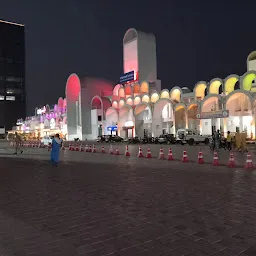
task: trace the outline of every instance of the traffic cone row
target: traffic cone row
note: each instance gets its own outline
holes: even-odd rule
[[[97,151],[95,145],[86,145],[84,149],[81,144],[81,146],[80,147],[69,144],[68,150],[73,151],[89,152],[96,153]],[[252,160],[252,156],[249,152],[247,155],[245,167],[247,169],[253,169],[254,167]],[[227,166],[230,168],[234,168],[236,167],[235,162],[235,160],[233,152],[230,152],[229,159]],[[220,165],[219,161],[218,154],[217,152],[214,152],[212,165],[214,166],[218,166]],[[199,150],[197,163],[200,164],[204,164],[205,162],[204,160],[202,151],[200,151]],[[112,145],[110,145],[109,152],[109,154],[118,155],[120,155],[119,149],[117,147],[114,152]],[[188,156],[186,150],[184,150],[181,162],[185,163],[189,162]],[[165,160],[164,151],[162,147],[161,146],[159,153],[159,160]],[[174,160],[171,147],[170,146],[167,159],[168,161],[172,161]],[[127,144],[125,148],[125,152],[124,156],[128,157],[132,156],[131,155]],[[144,158],[141,145],[140,147],[139,145],[139,149],[137,157],[140,158]],[[153,158],[152,157],[150,147],[148,147],[147,153],[145,157],[149,159]],[[40,144],[27,144],[28,147],[41,147]],[[106,153],[104,146],[102,146],[101,151],[101,153]],[[52,150],[51,149],[51,145],[48,146],[48,151]],[[65,150],[64,146],[61,150]],[[26,146],[26,144],[23,145]]]

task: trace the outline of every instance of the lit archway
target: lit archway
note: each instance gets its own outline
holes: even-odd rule
[[[191,129],[195,130],[195,129],[199,131],[200,129],[200,121],[197,117],[197,115],[199,112],[199,108],[197,103],[195,102],[193,102],[189,104],[187,108],[187,114],[188,124],[188,128]]]
[[[143,135],[150,136],[152,133],[152,111],[150,105],[147,103],[140,103],[140,104],[136,106],[134,110],[135,128],[136,136],[140,137],[138,138],[142,138],[145,136]]]
[[[164,133],[173,134],[175,133],[174,124],[173,106],[171,100],[167,99],[159,99],[154,105],[153,111],[152,130],[152,136],[157,137]]]
[[[106,119],[104,127],[104,133],[105,135],[110,134],[111,134],[111,130],[115,130],[116,129],[112,129],[112,127],[117,126],[118,126],[118,112],[115,108],[111,107],[106,110]],[[112,132],[113,135],[113,131]],[[117,133],[118,135],[118,132]]]
[[[113,101],[112,103],[112,107],[116,108],[117,110],[118,106],[118,102],[117,101]]]
[[[160,94],[160,98],[165,99],[169,99],[169,90],[165,89],[163,89]]]
[[[183,103],[179,103],[175,105],[174,110],[174,114],[175,126],[176,132],[179,129],[185,129],[186,127],[186,108],[184,104]]]
[[[118,91],[118,94],[119,98],[125,98],[125,92],[124,88],[120,87]]]
[[[241,132],[245,132],[247,133],[247,137],[255,136],[255,129],[253,121],[253,116],[252,107],[253,99],[251,95],[248,91],[240,90],[236,90],[228,95],[225,106],[228,111],[229,109],[229,114],[227,126],[227,131],[234,132],[238,131]]]
[[[75,74],[71,74],[68,79],[66,85],[66,102],[67,106],[66,108],[68,123],[67,127],[68,133],[68,138],[69,140],[73,140],[74,138],[78,138],[82,139],[82,134],[78,132],[78,126],[82,124],[80,123],[81,119],[81,112],[80,114],[81,108],[80,109],[81,104],[80,99],[81,86],[79,77]]]
[[[155,92],[151,94],[150,100],[152,103],[156,103],[159,99],[159,94],[156,92]]]
[[[94,131],[97,136],[101,136],[103,134],[102,123],[104,119],[105,115],[104,116],[104,106],[102,98],[99,96],[97,95],[93,97],[91,101],[91,110],[92,120],[94,120],[94,122],[92,122],[92,126]],[[105,110],[106,109],[111,106],[110,102],[106,107]]]
[[[240,85],[241,89],[248,91],[255,92],[256,92],[256,71],[250,71],[248,72],[247,72],[241,77],[241,81]]]
[[[215,78],[210,81],[209,89],[209,93],[212,94],[221,94],[223,90],[222,91],[222,86],[223,82],[222,79],[218,78]]]
[[[250,53],[247,58],[247,71],[256,70],[256,51],[254,51]]]
[[[181,97],[182,91],[180,87],[176,86],[177,87],[173,87],[170,92],[170,99],[174,101],[172,102],[179,103],[181,99]]]
[[[148,82],[144,81],[143,81],[140,86],[141,90],[140,92],[143,93],[149,93],[149,86]]]
[[[126,103],[128,105],[133,106],[133,101],[131,97],[129,98],[127,98]]]
[[[131,106],[126,104],[122,106],[122,107],[119,111],[119,123],[120,133],[121,137],[125,138],[129,138],[134,136],[134,119],[133,110]]]
[[[201,103],[201,114],[203,119],[202,120],[202,133],[210,135],[214,130],[218,130],[219,129],[222,133],[224,130],[224,126],[223,119],[221,118],[217,118],[215,113],[219,113],[219,111],[223,110],[222,103],[222,96],[218,95],[219,94],[213,95],[209,94]]]
[[[103,109],[103,106],[102,99],[98,96],[97,95],[93,97],[91,101],[91,109],[94,110],[92,109],[96,109],[100,110],[98,109]]]
[[[197,100],[203,100],[206,95],[207,83],[205,81],[201,81],[197,83],[194,88],[195,98]]]
[[[133,95],[133,91],[131,85],[126,85],[124,91],[125,89],[125,94],[127,98],[132,96]]]
[[[114,97],[115,96],[119,96],[119,89],[124,86],[120,85],[122,84],[118,84],[114,87],[113,92]]]
[[[125,102],[125,100],[124,99],[120,99],[119,103],[118,104],[119,109],[120,109],[124,106]]]
[[[134,83],[133,90],[134,96],[135,96],[139,95],[141,91],[140,90],[140,86],[137,82],[135,85]]]
[[[204,98],[204,99],[201,103],[201,112],[206,112],[217,111],[222,110],[221,103],[221,96],[217,95],[208,95],[208,96]]]
[[[224,80],[224,91],[225,95],[227,95],[234,91],[237,83],[239,82],[239,76],[238,76],[234,74],[230,75]]]
[[[137,95],[134,99],[134,105],[136,106],[141,103],[141,98],[138,96]]]
[[[150,102],[150,98],[149,95],[143,95],[142,98],[142,102],[149,103]]]

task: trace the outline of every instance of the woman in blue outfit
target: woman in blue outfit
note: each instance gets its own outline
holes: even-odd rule
[[[51,163],[55,166],[57,166],[59,161],[59,155],[62,142],[62,140],[60,138],[59,134],[56,134],[52,141],[51,159]]]

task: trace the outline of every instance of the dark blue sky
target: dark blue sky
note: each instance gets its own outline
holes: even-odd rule
[[[26,24],[27,78],[28,112],[38,105],[49,103],[54,104],[60,96],[64,95],[65,83],[68,76],[72,72],[109,79],[117,82],[122,70],[122,38],[128,28],[133,27],[142,31],[155,33],[157,43],[158,76],[162,81],[162,88],[171,88],[175,86],[185,86],[192,88],[197,81],[202,80],[208,81],[215,77],[223,78],[232,73],[243,74],[246,70],[246,57],[252,50],[256,50],[256,1],[239,1],[239,5],[232,1],[193,1],[189,0],[181,1],[162,1],[163,4],[150,4],[150,1],[127,1],[123,4],[118,2],[111,4],[104,0],[96,0],[92,1],[76,0],[71,1],[63,0],[50,1],[18,0],[1,0],[0,18]]]

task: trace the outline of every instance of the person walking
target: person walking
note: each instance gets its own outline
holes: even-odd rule
[[[215,148],[217,152],[219,151],[221,136],[220,132],[218,129],[216,133],[215,131],[214,137],[215,143]]]
[[[229,130],[227,133],[227,148],[230,152],[232,148],[231,144],[232,140],[232,138]]]
[[[20,154],[24,153],[23,152],[23,150],[21,150],[21,143],[22,139],[21,138],[17,132],[15,132],[14,142],[15,144],[15,153],[14,153],[16,156],[19,150]]]
[[[52,141],[51,159],[51,161],[52,165],[57,167],[59,162],[59,157],[60,149],[62,145],[62,140],[60,138],[59,134],[56,134]]]

